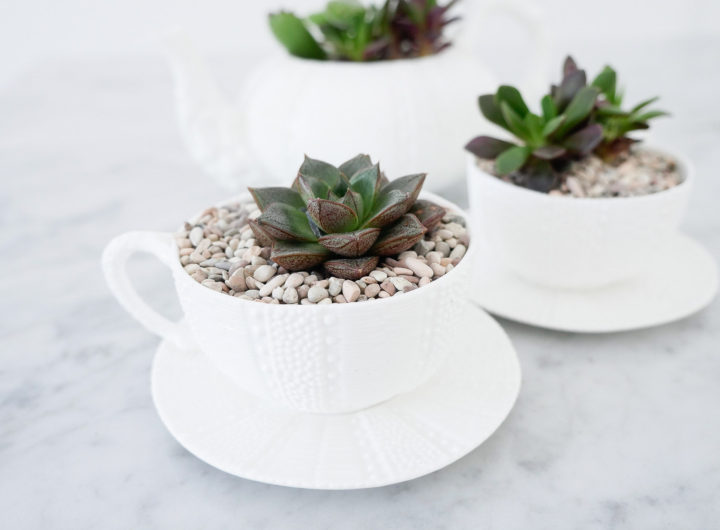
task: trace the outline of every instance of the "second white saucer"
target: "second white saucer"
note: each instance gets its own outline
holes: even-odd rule
[[[505,318],[540,327],[564,331],[593,333],[622,331],[660,325],[686,317],[708,305],[718,290],[718,273],[716,264],[711,255],[699,244],[690,238],[679,234],[670,245],[664,259],[657,262],[640,277],[610,286],[591,290],[566,290],[543,287],[524,280],[497,263],[488,252],[478,251],[475,259],[473,293],[472,300],[490,312]]]

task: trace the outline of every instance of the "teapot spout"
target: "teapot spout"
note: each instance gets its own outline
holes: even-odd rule
[[[183,139],[191,155],[204,171],[226,189],[238,190],[249,177],[249,164],[244,139],[244,124],[238,113],[224,97],[210,74],[207,66],[184,30],[177,29],[167,35],[165,39],[166,48],[169,54],[175,85],[175,102],[177,118]]]

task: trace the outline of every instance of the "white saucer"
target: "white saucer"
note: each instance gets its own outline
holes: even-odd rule
[[[509,413],[519,392],[521,377],[519,363],[509,339],[500,326],[483,311],[467,303],[466,320],[460,328],[468,331],[466,336],[449,338],[450,357],[438,374],[421,388],[360,412],[335,415],[300,413],[273,407],[235,387],[198,352],[182,352],[165,341],[160,345],[153,364],[152,387],[154,401],[160,417],[172,435],[189,451],[208,464],[234,475],[261,482],[294,487],[322,489],[350,489],[382,486],[412,479],[442,468],[463,456],[485,441],[499,426]]]
[[[660,325],[686,317],[708,305],[715,295],[718,287],[718,271],[712,256],[699,244],[688,237],[679,234],[672,243],[665,259],[658,262],[641,277],[607,287],[589,290],[564,290],[547,288],[525,281],[493,260],[488,252],[477,252],[474,273],[473,301],[492,313],[505,318],[540,327],[564,331],[593,333],[622,331]]]

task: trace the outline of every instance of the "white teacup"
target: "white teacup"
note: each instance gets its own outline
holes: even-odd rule
[[[103,257],[104,272],[111,290],[128,312],[149,330],[185,349],[198,348],[223,372],[245,391],[292,409],[318,413],[341,413],[363,409],[417,388],[434,374],[448,354],[448,337],[456,332],[455,323],[461,310],[461,292],[470,268],[472,248],[455,269],[427,285],[407,293],[373,301],[320,305],[291,305],[258,303],[218,293],[198,283],[186,273],[180,263],[174,236],[170,233],[148,232],[130,232],[114,238],[106,248]],[[170,268],[184,315],[184,324],[170,321],[153,310],[136,293],[125,271],[126,260],[135,252],[150,252]],[[420,197],[430,199],[456,213],[463,212],[459,207],[430,193],[423,193]],[[251,200],[248,193],[237,200]]]
[[[645,267],[651,267],[654,259],[663,259],[663,250],[677,230],[687,205],[694,178],[691,165],[675,156],[685,181],[671,189],[643,196],[614,198],[581,198],[547,195],[508,183],[479,169],[474,156],[469,155],[467,162],[467,180],[473,233],[482,237],[493,259],[497,259],[520,277],[537,284],[557,288],[597,288],[639,276]]]

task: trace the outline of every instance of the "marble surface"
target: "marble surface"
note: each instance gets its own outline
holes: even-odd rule
[[[4,528],[174,528],[323,529],[327,528],[498,529],[706,529],[716,527],[720,518],[720,302],[682,321],[661,328],[610,335],[581,335],[545,331],[501,320],[516,346],[524,369],[524,384],[516,407],[500,430],[480,448],[443,470],[411,482],[379,489],[344,492],[303,491],[265,485],[231,477],[200,462],[176,443],[161,425],[150,401],[150,364],[158,341],[123,312],[105,287],[98,264],[101,250],[111,236],[130,229],[172,229],[184,216],[222,197],[222,190],[200,176],[184,151],[174,125],[169,74],[159,58],[117,57],[105,61],[43,63],[0,93],[0,384],[0,508]],[[720,181],[717,177],[720,113],[718,105],[720,41],[685,40],[614,48],[620,72],[638,72],[633,87],[639,97],[659,91],[676,118],[657,125],[657,139],[686,153],[697,165],[699,182],[683,229],[720,259]],[[178,315],[163,268],[152,260],[139,258],[131,266],[141,290],[160,309]],[[449,198],[463,200],[460,187],[448,191]]]

